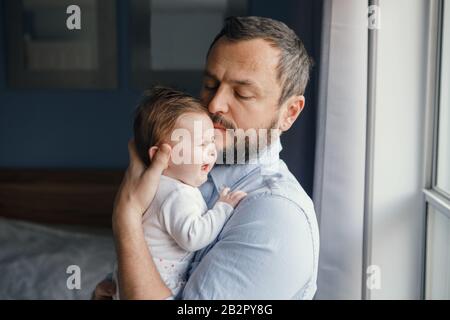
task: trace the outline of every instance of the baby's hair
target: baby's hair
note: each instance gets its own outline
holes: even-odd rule
[[[149,157],[148,150],[153,146],[158,146],[169,138],[178,118],[182,115],[188,113],[202,113],[209,115],[207,109],[203,106],[199,100],[186,93],[181,92],[167,87],[157,86],[144,92],[143,97],[136,109],[134,120],[134,138],[139,157],[148,166],[151,162]]]

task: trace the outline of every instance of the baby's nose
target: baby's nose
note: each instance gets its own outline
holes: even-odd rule
[[[210,144],[208,147],[207,152],[208,156],[212,158],[216,158],[217,154],[217,152],[215,144]]]
[[[217,152],[215,146],[212,146],[210,149],[209,154],[211,157],[215,157],[217,156]]]

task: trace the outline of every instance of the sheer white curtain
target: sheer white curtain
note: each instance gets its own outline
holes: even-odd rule
[[[320,73],[318,140],[317,139],[314,200],[319,218],[321,241],[317,299],[361,299],[364,193],[367,89],[367,49],[368,45],[367,18],[368,2],[359,0],[325,0],[324,7],[321,66]]]
[[[379,0],[381,22],[375,40],[370,43],[368,25],[369,1],[353,0],[324,0],[324,8],[320,81],[314,200],[318,216],[321,239],[317,299],[419,299],[422,293],[425,202],[422,191],[425,186],[423,175],[426,152],[424,134],[425,110],[429,108],[425,98],[427,94],[427,35],[429,7],[436,0]],[[380,272],[380,287],[367,291],[365,266],[376,266]],[[373,130],[367,130],[368,122]]]

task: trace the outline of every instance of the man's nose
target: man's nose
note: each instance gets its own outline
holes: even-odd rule
[[[228,104],[228,94],[226,89],[222,86],[220,86],[215,93],[211,101],[209,102],[208,107],[208,111],[213,114],[220,113],[225,114],[227,113],[229,109]]]

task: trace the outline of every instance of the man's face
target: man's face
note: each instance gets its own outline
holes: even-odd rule
[[[222,138],[215,141],[223,141],[223,145],[217,147],[224,150],[234,142],[225,129],[263,129],[278,128],[278,117],[280,108],[278,104],[281,93],[281,87],[277,78],[277,67],[279,60],[279,50],[273,47],[266,41],[261,39],[232,42],[222,38],[213,46],[209,54],[206,65],[202,88],[200,96],[203,103],[208,106],[208,110],[212,115],[217,134]]]

